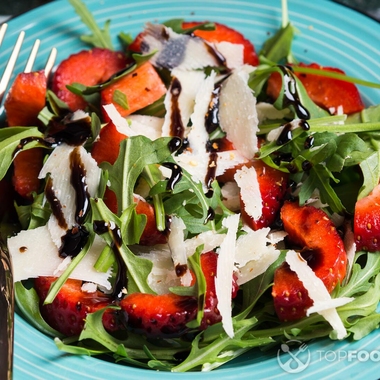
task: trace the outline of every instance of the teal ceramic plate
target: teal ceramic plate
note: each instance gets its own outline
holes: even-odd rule
[[[336,342],[325,340],[310,342],[304,351],[298,355],[300,362],[291,361],[286,366],[286,361],[291,358],[289,354],[265,353],[253,351],[212,372],[178,374],[155,372],[118,365],[93,358],[72,356],[59,352],[51,339],[33,328],[16,314],[14,379],[104,379],[108,378],[141,379],[217,379],[221,380],[236,379],[312,378],[317,379],[378,379],[380,371],[380,334],[377,330],[359,342]],[[289,0],[289,17],[300,32],[294,43],[294,51],[299,60],[307,62],[317,62],[324,65],[340,67],[349,75],[360,77],[367,80],[380,82],[380,53],[379,46],[380,24],[360,14],[328,1]],[[188,20],[207,20],[225,23],[239,30],[252,40],[259,51],[263,41],[279,27],[281,16],[281,0],[87,0],[86,2],[101,26],[108,19],[112,19],[111,32],[115,37],[120,30],[136,35],[147,21],[163,21],[170,18],[184,18]],[[4,69],[5,61],[20,30],[26,30],[25,46],[31,46],[36,37],[42,41],[36,69],[43,67],[51,47],[55,46],[58,50],[58,62],[84,46],[79,40],[79,35],[87,31],[67,1],[55,1],[10,21],[6,40],[1,48],[0,61],[0,74]],[[380,103],[380,90],[360,87],[363,98],[367,104]],[[22,71],[28,52],[24,49],[17,64],[16,71]]]

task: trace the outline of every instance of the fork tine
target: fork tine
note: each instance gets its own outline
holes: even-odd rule
[[[32,68],[37,55],[38,50],[40,45],[40,41],[39,39],[35,40],[35,41],[29,56],[24,70],[25,73],[28,73],[32,71]]]
[[[1,45],[3,40],[8,26],[5,22],[0,28],[0,47]]]
[[[53,69],[57,54],[57,50],[54,46],[51,51],[49,57],[45,66],[45,75],[47,79],[49,77],[52,70]]]
[[[21,31],[19,35],[14,48],[7,64],[0,82],[0,105],[1,103],[4,95],[12,74],[13,70],[14,67],[25,35],[25,31]]]

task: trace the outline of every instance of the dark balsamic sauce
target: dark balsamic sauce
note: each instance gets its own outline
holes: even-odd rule
[[[122,257],[120,252],[120,248],[122,244],[122,239],[119,227],[112,223],[107,223],[104,221],[98,220],[93,222],[93,228],[95,233],[99,235],[106,233],[111,232],[112,238],[112,243],[111,248],[115,255],[118,267],[115,279],[115,283],[113,291],[112,296],[115,300],[121,300],[125,294],[125,290],[127,286],[127,267]]]
[[[74,257],[78,255],[87,243],[89,237],[89,233],[84,226],[79,225],[67,230],[65,235],[61,237],[62,243],[59,249],[59,256],[63,258],[68,257],[66,256]]]
[[[56,118],[49,122],[49,124],[45,139],[45,140],[51,144],[60,145],[58,144],[65,143],[71,145],[77,146],[81,145],[86,142],[91,135],[91,118],[88,116],[82,119],[72,120],[72,113],[67,113],[62,119]]]
[[[75,218],[78,225],[82,225],[89,211],[90,205],[90,196],[88,192],[88,187],[86,183],[86,171],[82,162],[79,148],[75,148],[70,155],[71,183],[75,191],[76,195],[76,209]]]
[[[310,119],[310,114],[308,110],[302,105],[296,86],[296,81],[292,72],[291,68],[287,67],[288,66],[278,65],[283,74],[284,84],[284,95],[283,104],[284,108],[291,106],[293,107],[296,114],[298,118],[307,120]]]
[[[209,134],[215,131],[219,126],[219,102],[221,86],[217,86],[213,91],[211,96],[211,100],[209,104],[208,110],[205,117],[205,122],[206,130]]]
[[[180,138],[176,137],[175,137],[171,139],[168,144],[168,147],[171,153],[174,153],[180,149],[182,145],[182,140]]]
[[[279,146],[283,145],[287,143],[292,140],[292,124],[289,122],[284,125],[282,130],[279,136],[276,141],[276,144]]]
[[[177,264],[175,267],[175,272],[177,277],[181,277],[184,276],[188,269],[188,265],[186,264]]]
[[[312,136],[308,136],[305,141],[304,143],[304,147],[305,149],[309,149],[313,147],[314,143],[314,137]]]
[[[167,190],[173,190],[176,184],[181,180],[182,176],[182,171],[181,167],[177,164],[173,163],[163,163],[162,165],[170,169],[172,173],[170,178],[168,179],[167,186],[166,185]]]
[[[179,106],[178,100],[182,90],[181,84],[177,78],[173,78],[170,88],[171,98],[171,105],[170,128],[170,135],[176,137],[183,139],[184,135],[185,128],[182,121],[181,116],[181,112]]]
[[[62,205],[59,200],[55,195],[55,193],[53,189],[53,182],[51,178],[52,177],[48,177],[45,189],[45,196],[51,207],[52,212],[54,216],[57,220],[58,224],[61,228],[66,229],[68,228],[63,212]]]

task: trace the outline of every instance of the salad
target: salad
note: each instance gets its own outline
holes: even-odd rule
[[[133,41],[123,34],[130,55],[115,53],[99,43],[107,34],[92,24],[93,36],[86,40],[99,47],[76,54],[60,64],[47,93],[43,80],[33,87],[35,95],[41,90],[43,102],[37,113],[26,111],[27,122],[20,121],[22,104],[17,97],[17,79],[6,103],[9,127],[2,130],[3,186],[10,175],[17,193],[15,211],[22,230],[7,241],[15,266],[17,302],[22,312],[40,329],[56,337],[57,347],[72,354],[111,355],[119,362],[160,370],[180,371],[215,368],[248,350],[260,346],[271,347],[292,336],[301,341],[329,335],[332,339],[359,339],[378,326],[378,268],[375,208],[378,178],[369,171],[376,159],[376,131],[379,126],[377,107],[365,108],[355,87],[343,73],[297,62],[290,52],[294,27],[287,23],[284,13],[284,25],[256,56],[243,36],[233,32],[239,43],[226,43],[226,26],[211,23],[187,24],[175,19],[164,25],[151,24]],[[350,104],[323,105],[312,94],[314,73],[340,86]],[[191,35],[220,34],[223,40],[215,42]],[[72,3],[85,20],[91,17],[79,1]],[[172,47],[183,51],[180,62]],[[307,278],[323,280],[314,287]],[[74,68],[83,67],[79,77],[73,74]],[[86,83],[86,75],[96,79]],[[297,290],[285,288],[291,283]]]

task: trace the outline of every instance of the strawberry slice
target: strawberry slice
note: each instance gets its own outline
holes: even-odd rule
[[[121,78],[101,91],[101,105],[114,104],[119,113],[124,117],[153,103],[162,97],[166,92],[166,87],[155,69],[150,62],[146,62],[129,74]],[[104,120],[109,121],[109,117],[103,109]],[[126,102],[117,100],[120,95],[126,99]]]
[[[156,295],[141,293],[133,293],[124,298],[120,303],[121,308],[128,314],[128,328],[136,332],[140,332],[153,337],[167,337],[165,338],[180,336],[189,329],[185,325],[196,317],[198,303],[196,297],[185,296],[181,296],[170,293],[171,294]]]
[[[18,74],[7,96],[4,106],[9,126],[39,126],[38,114],[45,107],[46,85],[47,80],[43,70],[34,72]],[[40,182],[38,175],[42,167],[43,157],[43,148],[35,148],[30,150],[19,152],[14,160],[13,184],[17,193],[25,198],[30,198],[31,192],[37,192],[40,186]]]
[[[357,252],[358,251],[363,250],[367,250],[371,252],[379,251],[380,249],[380,185],[377,185],[369,195],[357,201],[355,205],[354,218],[354,223],[353,227]]]
[[[43,305],[51,284],[57,279],[53,277],[40,277],[35,279],[34,286],[39,297],[41,314],[47,323],[55,329],[66,336],[72,336],[79,335],[83,328],[85,319],[88,314],[110,305],[111,299],[100,292],[91,293],[85,292],[81,290],[82,285],[82,281],[78,280],[68,279],[62,287],[54,300],[51,304]],[[106,329],[113,331],[117,328],[115,320],[111,314],[104,313],[103,322]]]
[[[103,162],[109,162],[110,164],[114,164],[119,154],[121,140],[125,140],[126,136],[120,133],[112,122],[109,122],[102,128],[99,134],[99,138],[96,140],[92,146],[91,154],[98,164],[100,164]]]
[[[208,251],[210,252],[204,253],[200,256],[201,261],[201,265],[202,271],[205,277],[206,283],[206,291],[204,312],[204,316],[201,325],[201,329],[205,329],[209,326],[221,321],[221,316],[219,311],[217,307],[218,303],[217,294],[216,296],[215,278],[217,275],[217,266],[218,254],[214,251]],[[235,298],[239,289],[237,282],[237,279],[234,275],[232,279],[232,285],[233,283],[231,298]]]
[[[43,165],[44,152],[43,148],[35,148],[20,152],[19,152],[14,159],[13,164],[13,173],[12,182],[15,189],[18,194],[27,199],[31,199],[32,192],[38,192],[41,183],[38,177],[40,172]]]
[[[243,201],[241,198],[241,213],[243,222],[250,226],[254,231],[262,228],[271,226],[275,222],[288,188],[288,174],[270,167],[260,160],[254,160],[244,165],[248,167],[254,166],[256,170],[260,191],[262,198],[262,214],[259,219],[255,220],[245,212],[245,206]]]
[[[63,101],[67,104],[71,111],[86,108],[87,102],[81,96],[74,94],[65,87],[74,83],[80,83],[86,86],[91,86],[99,84],[106,81],[114,74],[125,68],[127,64],[127,58],[120,52],[115,52],[107,49],[97,48],[90,50],[83,50],[70,56],[59,64],[55,73],[52,79],[52,91]]]
[[[332,222],[323,210],[310,206],[300,206],[294,202],[286,202],[281,209],[281,217],[284,225],[284,229],[288,234],[288,242],[301,250],[301,254],[315,273],[323,282],[330,293],[338,283],[342,281],[346,273],[347,259],[343,241]],[[275,272],[272,292],[275,310],[280,320],[285,321],[295,320],[304,317],[307,310],[313,303],[302,283],[294,273],[285,262]]]
[[[253,66],[258,66],[259,60],[256,54],[254,46],[249,40],[244,37],[244,35],[232,28],[220,23],[215,23],[215,30],[211,31],[197,30],[193,34],[200,37],[209,42],[213,43],[224,42],[228,42],[236,44],[240,44],[244,46],[244,63],[249,64]],[[203,24],[200,22],[185,22],[181,25],[184,29],[191,28],[198,25]]]
[[[47,80],[43,70],[27,73],[21,73],[17,75],[12,85],[4,103],[4,108],[6,113],[7,121],[9,126],[39,126],[40,123],[37,117],[40,111],[44,108],[47,84]]]
[[[244,46],[244,63],[249,64],[253,66],[257,66],[259,64],[259,60],[255,51],[254,45],[239,32],[232,28],[220,23],[215,23],[215,30],[211,31],[196,30],[193,34],[211,43],[228,42],[236,44],[240,44]],[[141,52],[141,44],[144,38],[144,32],[140,32],[136,37],[134,41],[128,47],[131,52]],[[194,27],[204,23],[205,22],[183,22],[182,27],[184,29],[186,29]]]
[[[299,73],[295,73],[304,86],[310,98],[319,106],[327,110],[332,114],[337,114],[341,106],[343,113],[348,114],[358,112],[365,108],[357,88],[355,84],[344,81],[318,75]],[[281,90],[282,84],[281,77],[279,73],[273,73],[268,80],[267,93],[272,99],[276,100]],[[315,63],[308,64],[300,63],[299,66],[328,71],[344,74],[344,71],[337,68],[325,67]]]

